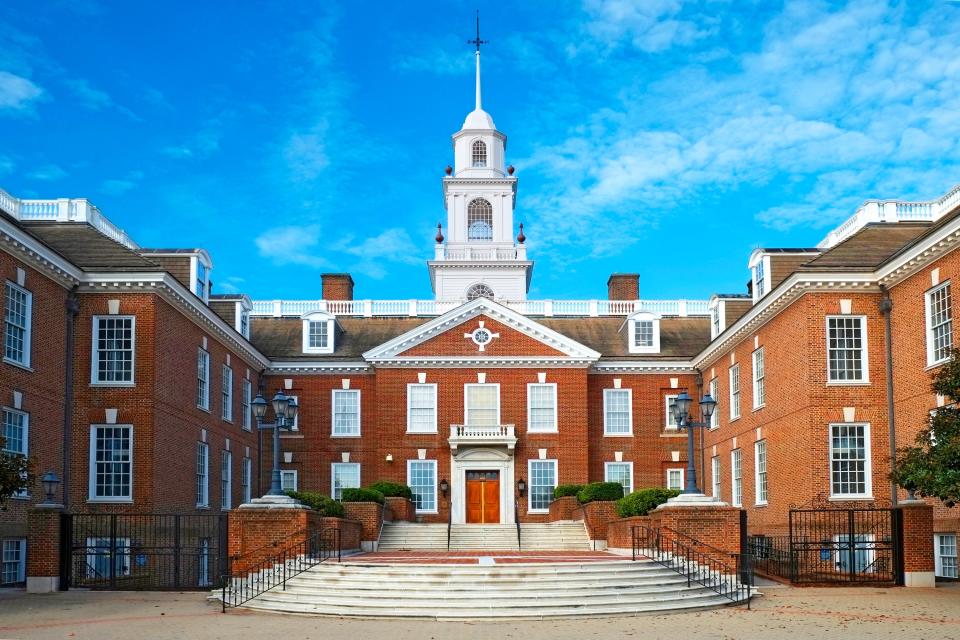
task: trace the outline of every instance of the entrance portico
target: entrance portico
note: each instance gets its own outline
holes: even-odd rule
[[[451,454],[451,498],[452,520],[454,524],[479,523],[512,523],[514,519],[514,459],[511,451],[505,448],[483,447],[461,447]],[[468,512],[468,501],[473,497],[473,508]],[[491,499],[495,500],[497,504],[490,504]]]

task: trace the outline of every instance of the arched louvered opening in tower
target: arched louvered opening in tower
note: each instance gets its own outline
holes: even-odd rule
[[[472,167],[477,168],[482,168],[487,166],[487,148],[485,143],[481,140],[475,140],[472,145]]]
[[[468,240],[487,241],[492,240],[493,234],[493,224],[492,205],[486,200],[482,198],[478,198],[471,201],[468,206],[468,217],[467,221],[468,233]]]

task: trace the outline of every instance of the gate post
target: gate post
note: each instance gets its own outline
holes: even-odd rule
[[[64,505],[54,504],[38,504],[28,514],[27,562],[26,571],[26,589],[28,593],[51,593],[60,590],[61,546],[61,515]]]
[[[933,543],[933,507],[921,500],[906,500],[900,502],[898,506],[902,514],[901,556],[903,560],[903,584],[907,587],[935,587],[935,565]]]

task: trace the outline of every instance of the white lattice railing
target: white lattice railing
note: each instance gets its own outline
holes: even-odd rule
[[[354,316],[365,317],[388,316],[428,317],[441,315],[463,304],[459,301],[409,300],[253,300],[252,316],[298,317],[308,313],[320,311],[340,316]],[[599,317],[608,316],[626,316],[638,311],[646,311],[660,315],[689,316],[708,316],[708,300],[640,300],[632,301],[610,300],[526,300],[522,301],[499,301],[506,306],[525,315],[550,317],[565,316]]]
[[[461,445],[478,445],[483,444],[505,446],[511,450],[515,447],[517,440],[515,433],[515,426],[511,424],[505,425],[490,425],[486,426],[470,425],[461,425],[451,424],[450,429],[450,435],[448,442],[453,452]]]

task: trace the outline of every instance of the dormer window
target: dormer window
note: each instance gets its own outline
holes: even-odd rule
[[[660,317],[649,312],[640,312],[630,317],[628,321],[629,337],[629,353],[660,353]]]
[[[765,292],[766,282],[764,270],[764,261],[762,260],[755,266],[755,280],[756,294],[758,298],[763,296]]]
[[[333,316],[322,312],[316,312],[303,317],[303,353],[333,354],[334,349],[336,321]]]
[[[477,168],[482,168],[487,166],[487,151],[486,144],[481,140],[475,140],[472,145],[472,167]]]
[[[468,228],[468,240],[491,241],[493,234],[493,214],[491,204],[486,200],[482,198],[478,198],[471,201],[468,206],[467,226]]]
[[[212,269],[212,263],[206,252],[202,250],[199,250],[190,257],[190,269],[192,276],[194,294],[205,303],[208,303],[211,288],[210,273]],[[191,281],[187,279],[187,284]]]
[[[770,287],[770,256],[762,254],[762,249],[757,249],[751,256],[748,265],[751,271],[751,285],[753,302],[755,303],[769,291]]]
[[[725,310],[724,301],[715,297],[710,300],[709,306],[711,322],[710,324],[711,334],[711,339],[718,337],[725,329]]]
[[[207,285],[207,270],[205,265],[198,259],[196,273],[195,293],[199,298],[204,298],[205,296]]]

